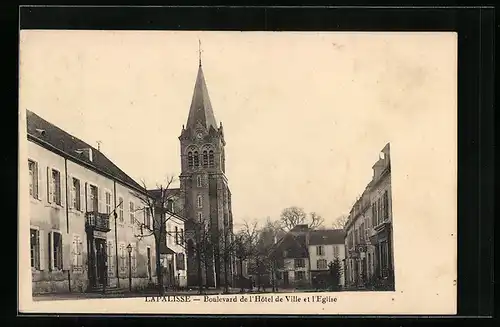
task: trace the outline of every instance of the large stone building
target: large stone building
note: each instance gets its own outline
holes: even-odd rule
[[[218,125],[214,116],[200,60],[192,101],[186,125],[182,127],[181,135],[179,136],[181,156],[180,192],[183,205],[183,216],[187,218],[186,222],[187,260],[187,282],[189,286],[199,285],[200,281],[206,286],[217,287],[232,283],[234,259],[229,250],[233,239],[233,220],[231,208],[231,196],[225,171],[225,141],[222,123]]]
[[[102,291],[103,287],[128,287],[129,272],[131,272],[133,287],[142,287],[155,282],[156,276],[154,239],[150,237],[138,237],[142,226],[152,226],[151,216],[141,209],[147,191],[121,170],[100,151],[45,120],[32,112],[27,111],[27,124],[29,187],[30,251],[31,255],[32,287],[34,293]],[[130,244],[131,251],[129,268],[129,254],[127,248]]]
[[[394,290],[394,272],[392,230],[392,200],[391,177],[390,146],[388,143],[382,150],[379,158],[372,168],[373,172],[372,180],[368,184],[361,196],[355,203],[350,212],[348,221],[345,226],[346,234],[346,239],[347,281],[348,285],[359,287],[377,287],[390,290]]]

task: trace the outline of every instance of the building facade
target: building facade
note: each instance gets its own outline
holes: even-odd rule
[[[344,243],[345,237],[345,232],[340,229],[334,229],[332,230],[317,230],[309,232],[309,241],[308,246],[309,258],[311,269],[311,281],[312,285],[319,288],[328,286],[331,282],[330,269],[332,264],[337,260],[339,265],[340,275],[339,285],[344,287],[345,283],[344,265],[345,263],[345,247]]]
[[[180,186],[180,192],[183,204],[183,216],[187,218],[185,223],[187,246],[187,285],[196,287],[200,282],[209,287],[218,287],[232,283],[235,261],[229,250],[230,246],[234,240],[233,235],[233,221],[231,205],[231,194],[225,172],[225,141],[222,123],[217,125],[208,93],[202,67],[200,63],[187,123],[182,129],[180,137],[181,163]]]
[[[150,218],[142,208],[141,198],[146,194],[143,188],[108,159],[103,153],[45,120],[32,112],[27,111],[27,126],[30,210],[30,245],[33,293],[80,292],[93,291],[108,287],[127,287],[130,273],[133,288],[142,288],[156,281],[154,239],[140,236],[139,224],[151,224]],[[130,256],[127,247],[131,249]]]
[[[373,176],[359,199],[357,199],[351,210],[345,227],[346,233],[345,243],[346,253],[346,261],[347,285],[360,288],[371,287],[389,289],[394,289],[392,226],[392,199],[391,182],[390,147],[388,143],[381,151],[379,160],[373,166]]]

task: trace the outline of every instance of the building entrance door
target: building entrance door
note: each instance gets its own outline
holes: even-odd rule
[[[286,272],[283,272],[283,279],[284,285],[286,288],[289,284],[289,275],[288,271],[284,271]]]
[[[104,239],[100,239],[96,238],[95,240],[96,250],[96,274],[97,284],[102,285],[106,283],[107,271],[107,261],[106,244],[106,240]]]

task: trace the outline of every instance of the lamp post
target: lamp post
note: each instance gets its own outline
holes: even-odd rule
[[[131,244],[128,244],[127,248],[129,261],[129,290],[131,293],[132,289],[132,285],[131,270],[131,256],[132,248]]]

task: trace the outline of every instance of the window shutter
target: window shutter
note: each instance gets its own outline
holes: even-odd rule
[[[43,236],[45,235],[43,230],[39,230],[38,232],[39,240],[39,245],[40,259],[39,263],[40,267],[40,270],[45,270],[46,264],[48,261],[47,257],[46,244],[46,238]]]
[[[90,202],[90,187],[89,183],[86,182],[85,185],[85,193],[86,193],[84,197],[85,197],[85,199],[87,206],[85,206],[85,210],[88,211],[89,207],[88,205]]]
[[[66,193],[68,183],[67,182],[67,178],[66,174],[63,178],[63,174],[61,171],[59,174],[59,192],[60,202],[61,206],[65,207],[65,202],[67,202],[67,191]],[[64,185],[63,183],[64,181]]]
[[[67,176],[66,183],[66,190],[68,190],[69,191],[65,193],[68,194],[69,194],[68,201],[67,206],[68,204],[68,208],[73,209],[74,209],[74,203],[73,205],[74,200],[76,197],[76,192],[73,187],[73,180],[72,176],[68,174]]]
[[[51,171],[50,167],[47,167],[47,187],[47,199],[48,203],[51,203],[52,201],[52,196],[53,192],[52,189],[51,174],[50,176]]]
[[[73,266],[77,266],[78,264],[78,240],[77,236],[73,236],[72,247],[72,264]]]
[[[68,258],[68,255],[63,255],[63,252],[65,252],[65,250],[63,247],[62,238],[62,234],[59,234],[58,243],[58,247],[59,251],[57,252],[58,258],[58,269],[67,269],[67,265],[68,266],[67,262],[64,262],[63,259]],[[68,249],[68,247],[65,248]]]
[[[52,232],[48,232],[48,239],[47,237],[48,243],[47,254],[48,266],[48,270],[51,271],[53,270],[53,253],[52,249],[53,239],[53,234]]]
[[[98,188],[98,207],[97,211],[99,212],[103,212],[105,211],[103,207],[103,192],[101,188]]]
[[[40,264],[40,250],[41,252],[40,245],[40,232],[38,229],[36,232],[36,243],[37,245],[35,249],[35,268],[39,270],[41,269]]]
[[[39,199],[41,199],[41,173],[38,162],[37,164],[36,162],[36,170],[37,178],[36,182],[37,182],[35,189],[36,198]]]
[[[77,192],[80,192],[80,210],[83,212],[85,212],[85,187],[86,183],[84,184],[83,185],[80,179],[79,191],[78,189]]]

